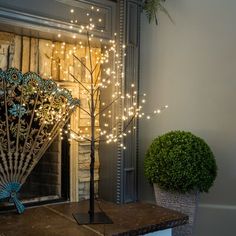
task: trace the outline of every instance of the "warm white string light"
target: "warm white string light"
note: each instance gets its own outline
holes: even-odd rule
[[[64,56],[68,59],[73,59],[74,63],[73,67],[84,68],[86,72],[85,79],[87,81],[93,76],[93,84],[86,82],[83,82],[73,74],[73,70],[67,69],[61,72],[62,74],[67,75],[74,81],[77,82],[80,89],[80,93],[85,96],[88,104],[91,104],[91,91],[93,91],[94,103],[96,104],[95,115],[98,118],[103,116],[104,122],[103,126],[100,125],[98,120],[95,120],[95,138],[96,142],[103,141],[107,143],[115,143],[124,139],[127,135],[132,133],[136,128],[135,124],[132,128],[133,121],[139,119],[145,119],[149,120],[158,115],[164,110],[168,108],[168,105],[159,108],[149,113],[143,112],[143,106],[146,102],[146,94],[143,94],[139,99],[135,84],[131,83],[128,93],[122,95],[121,88],[122,84],[121,81],[124,77],[124,73],[121,72],[121,79],[117,76],[119,71],[122,71],[123,67],[123,60],[126,55],[126,45],[122,45],[123,52],[121,55],[116,40],[117,34],[114,32],[114,39],[109,40],[109,42],[101,46],[99,52],[90,46],[96,39],[95,38],[93,32],[96,27],[96,24],[103,22],[102,18],[93,18],[93,11],[100,12],[100,9],[92,6],[89,12],[85,13],[88,20],[88,25],[79,25],[74,9],[70,9],[71,17],[69,29],[74,29],[75,23],[78,29],[78,33],[87,35],[87,41],[78,41],[75,47],[65,52],[66,44],[64,41],[60,48],[54,51],[55,54],[60,54]],[[88,122],[88,127],[80,127],[73,131],[69,125],[64,130],[60,130],[60,135],[63,140],[63,134],[67,135],[69,141],[74,140],[81,142],[86,142],[91,141],[91,136],[90,123]],[[101,91],[110,87],[110,85],[114,87],[113,91],[110,96],[110,102],[107,103],[98,101]],[[112,108],[114,104],[121,101],[125,105],[121,115],[114,116],[112,113]],[[53,70],[63,69],[58,58],[50,57],[54,64]],[[79,49],[84,49],[86,54],[85,61],[82,61],[77,53]],[[81,110],[88,115],[91,115],[90,108],[80,106]],[[116,126],[122,121],[127,124],[120,132]],[[46,46],[55,49],[56,47],[55,43],[51,44],[47,43]],[[63,111],[54,119],[58,119],[64,115]],[[121,149],[126,149],[122,141],[119,145]],[[78,35],[74,34],[73,33],[72,38],[78,40]],[[114,118],[116,122],[115,125],[111,125]],[[61,31],[57,36],[61,39]],[[102,38],[97,41],[103,42]],[[52,116],[57,113],[52,112]],[[104,32],[101,28],[102,34]]]

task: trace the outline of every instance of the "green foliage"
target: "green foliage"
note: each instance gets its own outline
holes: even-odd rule
[[[143,8],[146,14],[149,21],[149,23],[153,21],[155,21],[157,25],[158,23],[157,15],[159,11],[161,11],[165,13],[173,24],[173,21],[170,15],[166,9],[163,5],[163,3],[167,0],[145,0],[144,2],[144,6]]]
[[[168,191],[185,193],[191,191],[208,192],[209,188],[212,186],[217,174],[217,165],[213,154],[210,148],[205,141],[189,132],[181,131],[171,131],[154,139],[147,151],[144,163],[144,167],[145,175],[151,183],[157,183],[159,187]]]

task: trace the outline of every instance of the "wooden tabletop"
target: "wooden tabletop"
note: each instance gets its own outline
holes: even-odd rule
[[[79,203],[66,203],[53,205],[43,206],[35,208],[27,209],[23,215],[18,215],[15,213],[0,213],[0,235],[9,236],[28,235],[63,236],[61,235],[73,236],[78,235],[82,236],[103,235],[109,236],[114,235],[140,235],[182,225],[188,223],[188,216],[159,206],[140,202],[121,205],[103,201],[96,202],[96,212],[103,211],[110,217],[114,224],[84,225],[78,225],[71,214],[76,213],[86,213],[88,210],[88,201],[83,201]]]

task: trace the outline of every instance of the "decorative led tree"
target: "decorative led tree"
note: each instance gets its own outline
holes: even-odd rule
[[[70,53],[77,62],[77,66],[83,67],[86,71],[86,82],[82,82],[78,77],[69,71],[70,76],[78,85],[83,94],[86,95],[88,106],[83,107],[82,101],[79,108],[88,115],[90,119],[90,129],[84,129],[74,130],[70,129],[70,138],[80,142],[90,142],[90,193],[88,214],[80,213],[72,214],[79,224],[113,223],[104,212],[95,212],[94,205],[95,201],[94,180],[95,148],[100,142],[113,143],[118,143],[122,149],[127,149],[123,143],[124,138],[131,132],[131,124],[136,120],[142,118],[150,119],[152,115],[159,114],[166,106],[156,110],[146,115],[142,110],[145,101],[146,93],[139,97],[134,83],[130,85],[130,93],[123,94],[122,89],[122,85],[124,81],[123,65],[126,45],[118,45],[116,42],[116,34],[114,34],[114,39],[109,40],[109,42],[103,42],[103,39],[95,38],[93,34],[95,27],[95,20],[91,17],[94,12],[99,12],[99,8],[91,7],[91,10],[87,14],[89,24],[85,26],[83,25],[77,25],[79,28],[79,34],[86,39],[78,42],[79,47],[86,48],[88,52],[87,63],[74,53]],[[100,102],[100,97],[105,89],[112,90],[109,103]],[[77,22],[74,9],[71,9],[72,19],[70,29],[72,29]],[[113,112],[115,104],[121,104],[122,109],[115,114]],[[98,127],[97,119],[99,116],[104,122],[104,127]],[[101,50],[99,54],[94,48],[93,45],[99,44]],[[73,35],[74,40],[78,35]],[[98,23],[103,19],[97,19]],[[61,32],[57,36],[61,38]],[[118,51],[123,51],[121,55]],[[135,125],[132,129],[136,129]],[[67,129],[64,133],[68,133]]]

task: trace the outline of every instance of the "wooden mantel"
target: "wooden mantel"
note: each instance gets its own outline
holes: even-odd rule
[[[0,215],[1,222],[0,229],[0,235],[9,236],[14,234],[14,236],[29,235],[39,236],[44,235],[51,236],[55,235],[60,236],[73,236],[77,235],[84,236],[132,236],[145,235],[151,233],[162,236],[162,231],[181,225],[186,224],[188,220],[188,216],[175,211],[160,207],[156,205],[141,203],[134,203],[119,205],[113,203],[101,201],[96,203],[97,211],[101,211],[101,208],[112,220],[114,224],[86,225],[78,225],[71,214],[79,212],[82,213],[87,212],[88,208],[88,201],[84,201],[79,203],[67,203],[57,205],[45,206],[29,209],[24,213],[24,217],[11,213]]]

